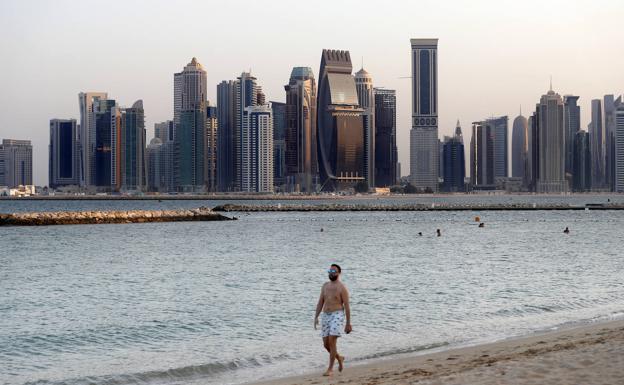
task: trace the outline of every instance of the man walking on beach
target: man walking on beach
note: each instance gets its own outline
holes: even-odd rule
[[[317,327],[319,315],[321,315],[321,334],[325,348],[329,353],[329,367],[323,375],[330,376],[333,372],[334,361],[338,361],[339,371],[343,370],[344,357],[339,354],[337,350],[337,340],[342,334],[341,330],[346,317],[346,324],[343,329],[347,334],[351,332],[349,296],[347,288],[339,279],[341,272],[340,266],[336,264],[332,264],[328,270],[328,276],[330,281],[325,283],[322,287],[320,297],[317,304],[314,325],[315,331]]]

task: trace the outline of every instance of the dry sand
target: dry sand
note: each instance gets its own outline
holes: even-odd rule
[[[445,385],[536,384],[624,385],[624,320],[600,323],[481,345],[454,349],[441,352],[412,357],[381,361],[368,364],[350,366],[347,358],[345,372],[339,373],[336,366],[334,375],[330,378],[323,377],[318,373],[263,382],[255,385],[314,385],[337,384],[380,385],[405,385],[410,384]]]

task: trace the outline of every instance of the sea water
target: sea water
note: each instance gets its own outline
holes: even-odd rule
[[[347,365],[378,359],[522,335],[568,323],[612,317],[624,311],[624,259],[621,252],[624,233],[624,211],[582,211],[388,212],[236,213],[237,221],[0,228],[0,384],[233,384],[322,370],[328,357],[313,326],[314,310],[330,264],[336,262],[343,267],[342,279],[351,292],[353,333],[338,340],[340,351],[348,358]],[[0,211],[156,207],[158,202],[0,202]],[[164,202],[166,208],[200,206],[202,202]],[[473,217],[480,216],[486,227],[479,228]]]

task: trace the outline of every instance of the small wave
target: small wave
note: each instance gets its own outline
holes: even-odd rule
[[[226,372],[244,368],[250,368],[259,367],[280,360],[285,360],[290,358],[286,353],[273,357],[266,355],[243,359],[238,359],[226,362],[217,362],[174,368],[163,370],[158,370],[127,374],[95,376],[82,377],[57,381],[41,380],[29,382],[23,385],[126,385],[141,384],[178,383],[191,380],[205,378],[209,378]]]
[[[442,342],[438,343],[435,343],[404,348],[398,348],[363,356],[360,356],[353,359],[355,361],[361,361],[374,359],[387,357],[389,356],[405,354],[421,352],[423,351],[445,347],[451,344],[448,342]]]

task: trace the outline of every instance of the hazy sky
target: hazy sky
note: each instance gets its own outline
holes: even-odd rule
[[[131,106],[136,99],[144,100],[148,141],[153,135],[153,123],[172,118],[173,72],[179,72],[194,55],[207,70],[210,102],[216,102],[216,84],[251,69],[270,100],[284,101],[284,91],[292,66],[310,66],[317,77],[322,48],[350,50],[355,72],[359,69],[363,56],[365,68],[373,75],[374,85],[397,89],[397,124],[399,155],[403,175],[409,174],[410,86],[410,66],[410,37],[439,37],[439,96],[440,136],[452,133],[458,118],[468,141],[471,122],[493,115],[510,115],[510,126],[521,105],[526,116],[548,87],[551,74],[555,92],[580,95],[582,127],[588,125],[590,99],[624,92],[624,0],[561,1],[555,0],[391,1],[189,1],[93,1],[89,0],[59,1],[0,0],[0,137],[33,140],[35,184],[46,185],[50,118],[79,118],[77,94],[81,91],[105,91],[123,106]]]

